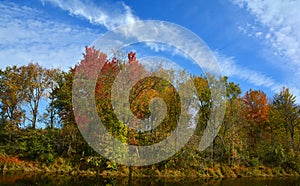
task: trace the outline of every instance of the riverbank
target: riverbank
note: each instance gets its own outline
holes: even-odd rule
[[[78,176],[95,176],[97,175],[105,177],[109,177],[122,176],[126,177],[131,175],[133,177],[159,177],[174,178],[178,177],[205,178],[228,178],[251,177],[299,177],[300,173],[290,168],[276,167],[271,167],[260,165],[253,167],[249,167],[241,165],[240,166],[236,165],[232,166],[216,164],[212,167],[201,167],[190,169],[175,169],[166,167],[158,168],[156,166],[134,167],[129,167],[120,165],[115,167],[98,167],[90,168],[81,164],[73,164],[67,160],[62,158],[57,158],[51,163],[43,163],[31,161],[25,161],[16,157],[1,155],[0,158],[0,172],[3,174],[10,174],[15,172],[30,173],[60,174]]]
[[[300,177],[262,177],[240,178],[194,178],[178,177],[174,178],[158,177],[122,177],[118,176],[114,177],[103,177],[98,175],[92,176],[86,176],[80,175],[76,176],[68,175],[55,175],[44,173],[39,174],[37,173],[28,173],[22,174],[10,173],[12,174],[0,175],[0,185],[34,185],[63,186],[86,185],[102,185],[111,186],[116,185],[139,186],[141,185],[146,186],[150,186],[155,185],[159,186],[172,185],[192,185],[196,186],[200,185],[205,186],[214,185],[229,186],[252,185],[270,185],[274,186],[289,185],[299,185],[300,181]]]

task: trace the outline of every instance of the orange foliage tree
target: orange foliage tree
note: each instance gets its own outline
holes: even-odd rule
[[[267,99],[266,95],[263,91],[257,90],[251,90],[250,88],[250,90],[246,92],[243,98],[244,107],[243,108],[243,115],[245,120],[246,132],[248,135],[248,142],[250,146],[250,148],[253,148],[260,137],[265,125],[263,125],[267,122],[268,118],[268,110]]]

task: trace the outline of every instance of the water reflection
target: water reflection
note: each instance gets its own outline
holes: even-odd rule
[[[167,186],[171,185],[175,186],[184,185],[215,185],[230,186],[234,185],[241,186],[268,186],[266,185],[275,186],[287,185],[292,186],[300,186],[300,177],[276,178],[249,178],[227,179],[214,179],[192,178],[176,178],[178,179],[170,178],[141,178],[131,177],[133,178],[125,177],[112,177],[90,176],[81,176],[61,175],[57,174],[53,175],[33,174],[28,174],[16,173],[14,174],[0,175],[0,185],[13,185],[26,186],[28,185],[33,186],[38,185],[51,186],[58,185],[69,186],[82,185],[104,185],[109,186],[120,185],[137,186],[135,185],[152,186]]]

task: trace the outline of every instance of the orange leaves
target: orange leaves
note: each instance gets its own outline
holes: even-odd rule
[[[22,163],[22,161],[17,157],[10,157],[3,155],[1,155],[0,158],[0,163],[2,164],[6,163],[10,163],[16,165],[18,165]]]
[[[267,104],[267,98],[265,93],[259,90],[252,91],[251,88],[249,92],[248,90],[243,98],[244,105],[242,115],[244,116],[246,127],[247,134],[248,138],[248,142],[251,148],[254,148],[255,145],[258,141],[260,137],[265,128],[265,124],[268,120],[268,112],[269,108]]]
[[[265,93],[261,91],[254,91],[250,89],[250,91],[249,92],[248,90],[243,98],[245,111],[245,116],[247,120],[252,120],[256,122],[257,123],[261,124],[267,121],[268,119],[268,111],[267,98]]]

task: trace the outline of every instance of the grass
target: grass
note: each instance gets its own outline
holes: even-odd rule
[[[274,177],[295,176],[299,176],[299,173],[297,171],[290,169],[285,169],[281,167],[269,167],[260,165],[253,167],[240,166],[236,165],[235,166],[221,165],[216,163],[213,167],[206,167],[199,169],[186,169],[166,168],[158,169],[155,165],[147,167],[131,167],[132,177],[174,177],[172,178],[181,177],[193,177],[216,178],[220,178],[253,177]],[[104,167],[81,169],[80,169],[79,165],[75,164],[72,165],[71,162],[66,159],[60,157],[55,159],[52,163],[42,163],[31,161],[25,161],[15,156],[11,156],[4,154],[0,154],[0,172],[5,173],[13,172],[17,171],[39,173],[37,172],[65,174],[72,175],[88,175],[95,176],[93,175],[110,176],[128,176],[130,171],[129,167],[121,165],[114,170],[113,171]]]

